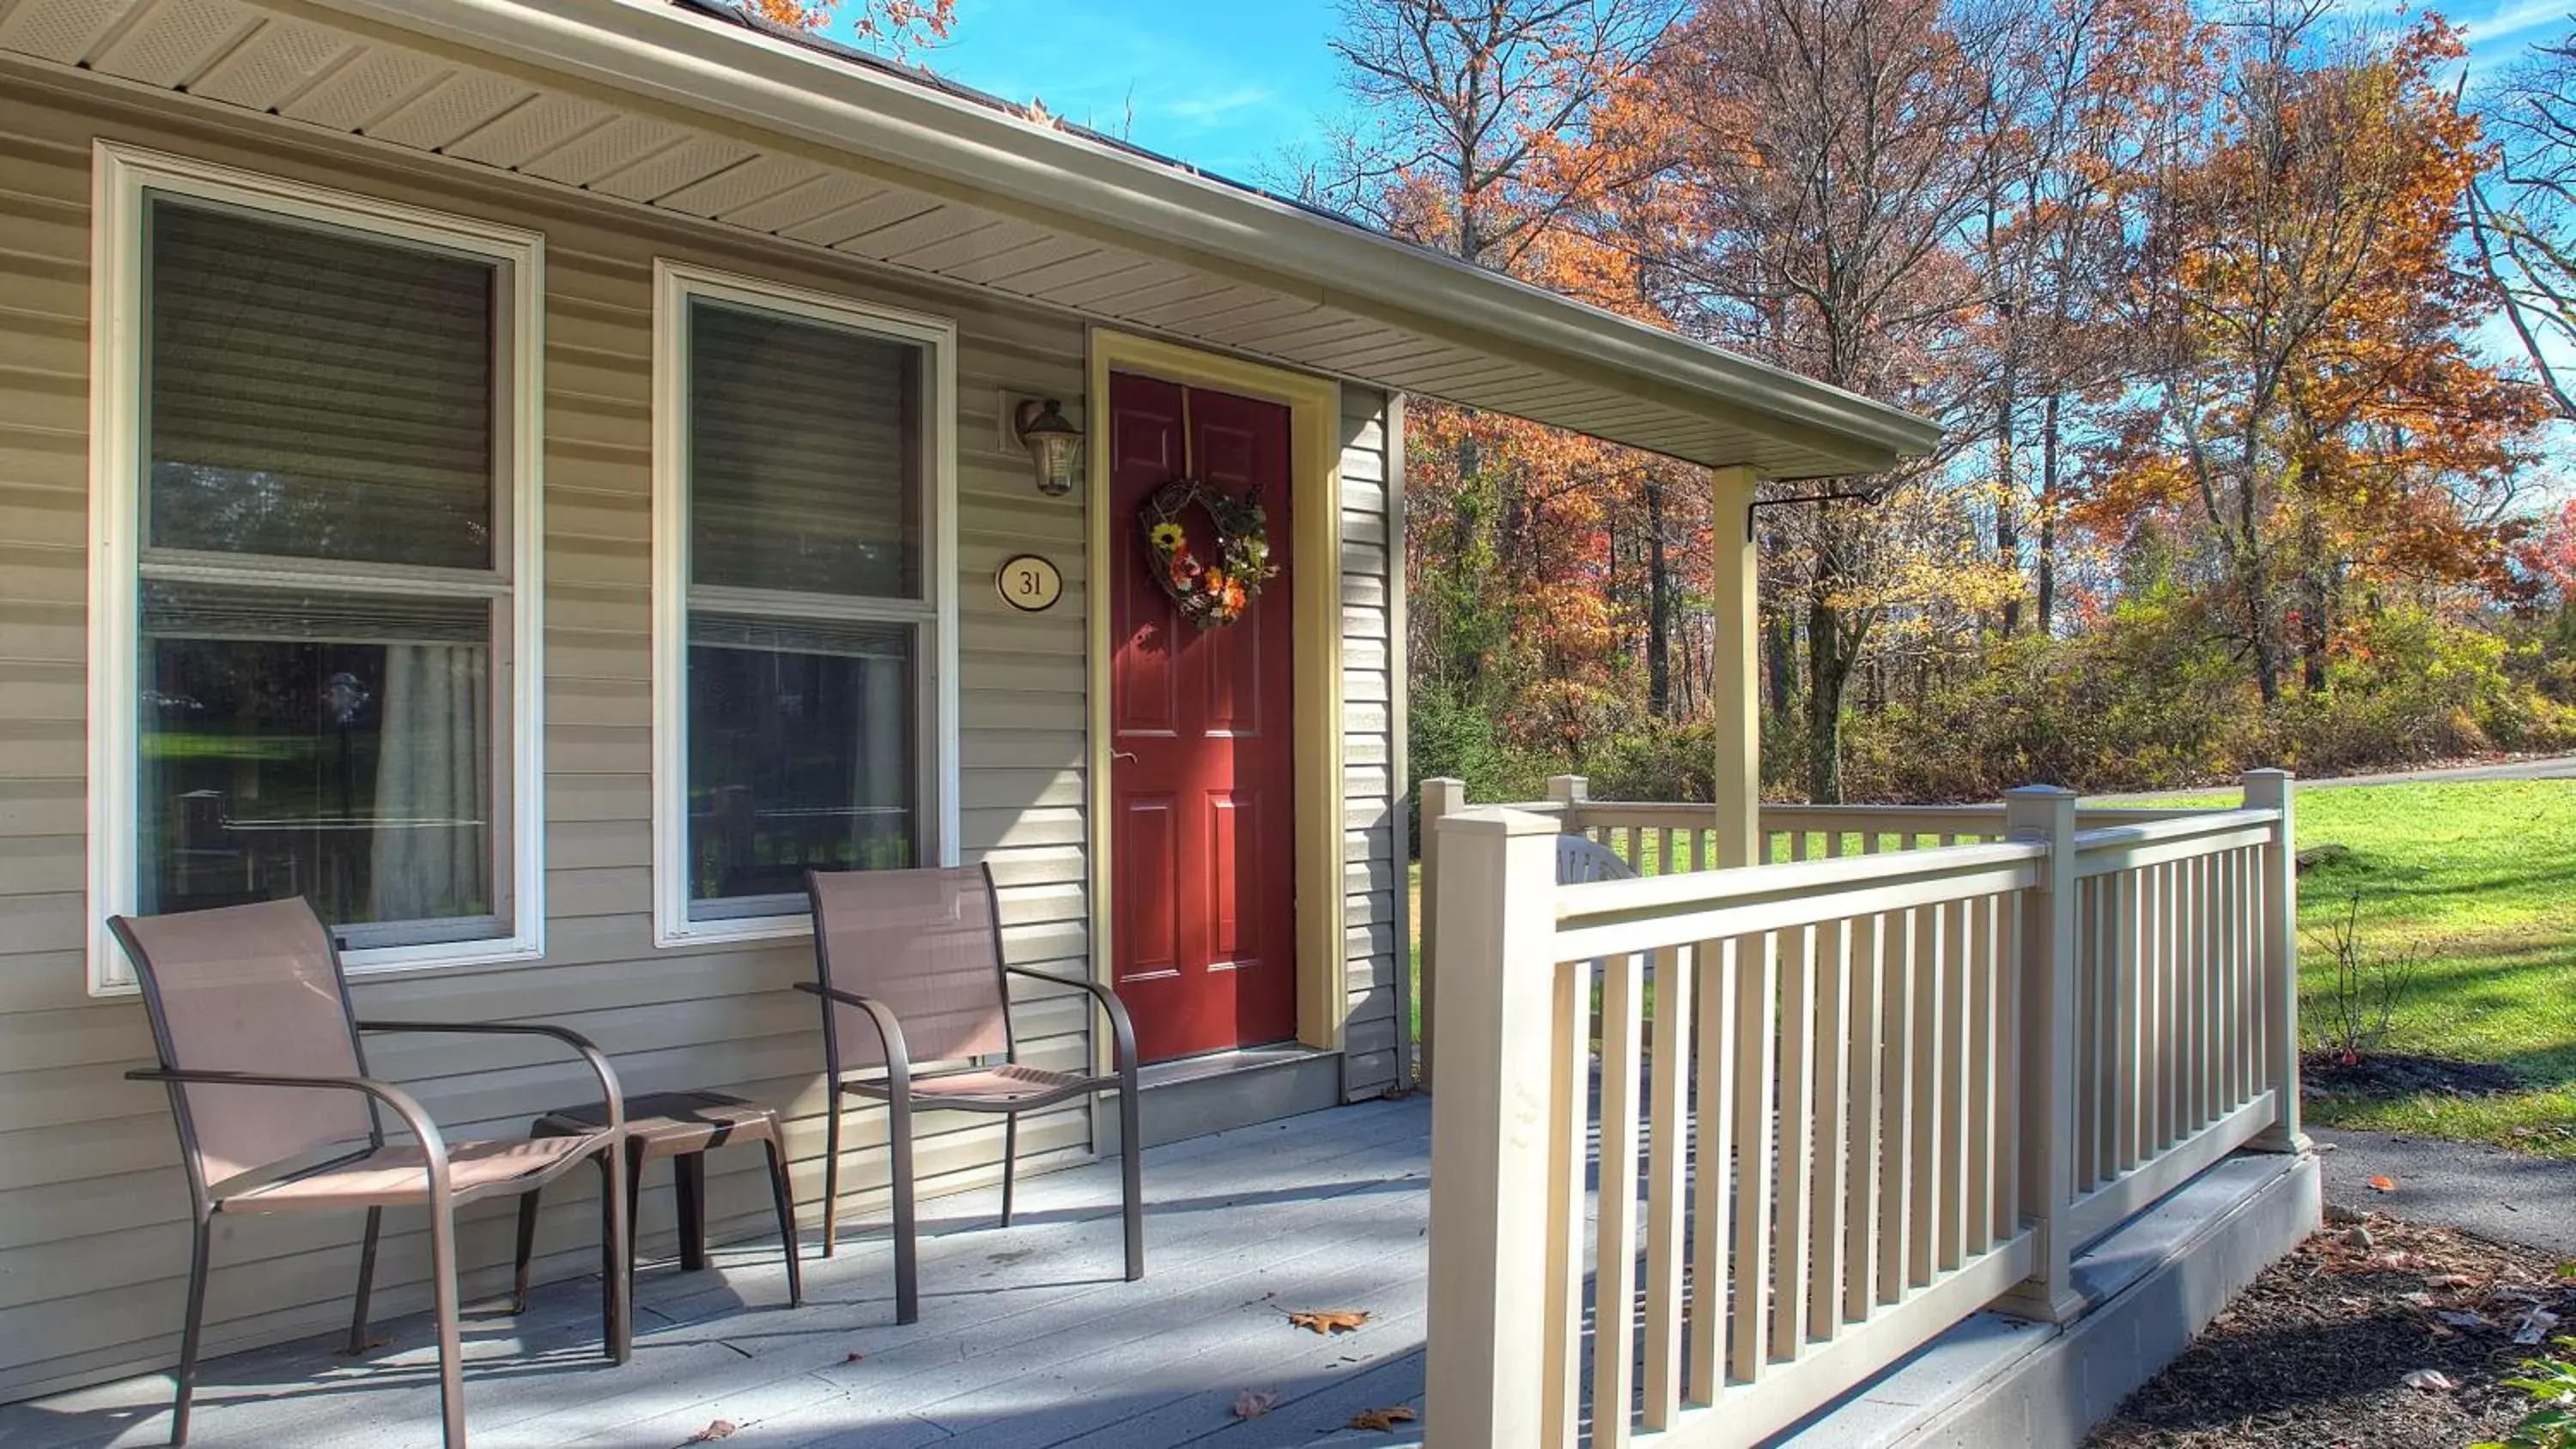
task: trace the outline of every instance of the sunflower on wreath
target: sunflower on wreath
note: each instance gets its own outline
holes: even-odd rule
[[[1238,499],[1196,479],[1181,476],[1148,497],[1140,514],[1148,543],[1159,564],[1155,577],[1182,612],[1202,629],[1235,623],[1247,612],[1266,581],[1276,575],[1266,535],[1266,516],[1256,489]],[[1206,514],[1216,529],[1216,561],[1203,563],[1192,550],[1181,518],[1193,506]]]

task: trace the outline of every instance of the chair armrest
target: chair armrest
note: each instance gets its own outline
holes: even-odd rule
[[[1094,981],[1064,976],[1031,967],[1006,965],[1003,969],[1008,973],[1082,991],[1090,995],[1106,1016],[1113,1034],[1113,1063],[1125,1074],[1132,1075],[1136,1066],[1137,1050],[1133,1026],[1125,1007],[1109,987]]]
[[[864,1012],[877,1031],[887,1071],[887,1089],[893,1094],[908,1096],[910,1071],[908,1049],[898,1017],[886,1003],[860,994],[825,986],[818,982],[796,982],[794,989],[822,998],[826,1004],[827,1026],[830,1006],[845,1006]],[[837,1080],[832,1084],[837,1092],[839,1085]]]
[[[465,1034],[543,1036],[568,1046],[585,1061],[600,1084],[607,1120],[603,1130],[623,1141],[624,1113],[622,1089],[609,1060],[588,1038],[567,1028],[533,1023],[492,1023],[362,1020],[354,1023],[361,1032],[379,1033]]]
[[[447,1194],[448,1154],[444,1138],[433,1119],[415,1098],[394,1083],[367,1077],[310,1076],[164,1067],[130,1070],[125,1075],[130,1080],[159,1082],[170,1085],[212,1085],[358,1091],[377,1099],[394,1110],[421,1145],[428,1170],[434,1200]]]

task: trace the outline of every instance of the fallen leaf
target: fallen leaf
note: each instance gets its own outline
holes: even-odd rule
[[[731,1421],[719,1418],[713,1421],[704,1429],[693,1435],[687,1442],[692,1443],[711,1442],[728,1438],[737,1431],[738,1426]]]
[[[1414,1410],[1406,1406],[1399,1405],[1385,1408],[1364,1410],[1354,1416],[1348,1428],[1393,1433],[1398,1424],[1416,1421],[1417,1416]]]
[[[856,1351],[851,1351],[846,1355],[844,1363],[854,1363],[862,1361],[864,1357],[863,1353]]]
[[[1235,1418],[1247,1420],[1259,1417],[1269,1412],[1277,1403],[1279,1395],[1274,1391],[1248,1389],[1239,1393],[1232,1406],[1232,1413]]]
[[[2515,1344],[2525,1346],[2539,1345],[2559,1320],[2559,1315],[2543,1309],[2532,1308],[2517,1326],[2512,1336]]]
[[[1287,1316],[1293,1326],[1308,1329],[1319,1334],[1328,1334],[1353,1331],[1367,1323],[1371,1316],[1367,1311],[1345,1310],[1291,1311]]]
[[[384,1337],[372,1337],[363,1340],[355,1349],[345,1345],[334,1350],[335,1355],[343,1357],[354,1357],[361,1356],[385,1345],[387,1341]]]
[[[2459,1328],[2484,1329],[2490,1326],[2484,1317],[2476,1313],[2456,1311],[2441,1311],[2436,1316],[2442,1322]]]
[[[2576,1259],[2559,1263],[2556,1269],[2557,1276],[2562,1280],[2576,1280]]]
[[[2398,1185],[2395,1180],[2384,1175],[2374,1175],[2367,1179],[2367,1183],[2372,1189],[2384,1193],[2394,1192]]]
[[[2426,1368],[2413,1371],[2406,1375],[2403,1381],[2405,1386],[2429,1392],[2448,1392],[2458,1388],[2457,1382],[2438,1370]]]
[[[2434,1275],[2426,1279],[2427,1287],[2435,1289],[2460,1289],[2474,1287],[2477,1281],[2474,1277],[2464,1274],[2451,1273]]]

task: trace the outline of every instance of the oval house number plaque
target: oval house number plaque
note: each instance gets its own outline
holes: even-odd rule
[[[1058,567],[1048,559],[1035,555],[1021,555],[1005,560],[997,574],[997,587],[1003,599],[1014,608],[1027,612],[1040,612],[1053,607],[1061,597],[1064,584]]]

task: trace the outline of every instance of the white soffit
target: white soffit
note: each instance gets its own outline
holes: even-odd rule
[[[1873,471],[1938,440],[1928,422],[1460,265],[1250,191],[890,73],[651,0],[0,0],[0,50],[840,252],[883,266],[1279,363],[1522,416],[1696,462],[1802,477]]]

